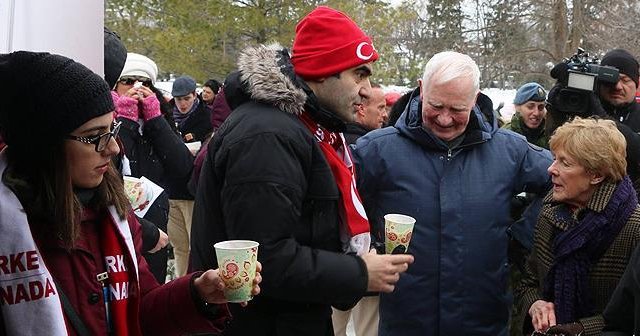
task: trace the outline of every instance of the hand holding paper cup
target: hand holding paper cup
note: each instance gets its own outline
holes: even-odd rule
[[[400,214],[388,214],[384,216],[385,222],[385,254],[405,254],[408,249],[412,234],[412,233],[416,220],[412,217]]]
[[[220,277],[225,285],[224,294],[229,302],[239,303],[248,301],[252,299],[252,291],[255,275],[258,247],[258,243],[254,241],[244,240],[232,240],[216,243],[214,246],[216,253]]]

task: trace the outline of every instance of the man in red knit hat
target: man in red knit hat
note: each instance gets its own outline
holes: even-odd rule
[[[233,111],[212,139],[200,176],[193,218],[191,260],[193,269],[204,269],[216,264],[213,243],[231,239],[248,239],[260,242],[258,257],[263,265],[262,293],[244,309],[230,305],[234,318],[224,335],[333,335],[331,306],[346,309],[353,307],[367,291],[391,292],[399,278],[414,260],[411,255],[379,255],[370,251],[369,224],[355,185],[351,155],[342,135],[346,122],[354,122],[356,109],[369,94],[372,64],[379,57],[370,39],[346,14],[321,5],[299,21],[291,55],[279,45],[261,46],[244,50],[238,59],[238,70],[225,80],[225,95]]]

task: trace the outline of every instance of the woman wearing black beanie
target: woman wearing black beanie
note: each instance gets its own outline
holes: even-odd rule
[[[103,79],[82,65],[63,56],[21,51],[0,55],[0,133],[8,146],[0,154],[0,292],[0,335],[103,335],[180,334],[192,332],[218,332],[227,316],[221,281],[216,270],[190,274],[163,286],[158,285],[140,253],[140,227],[125,196],[121,178],[111,162],[111,158],[121,150],[115,140],[121,125],[113,121],[113,104],[109,87]],[[253,294],[259,292],[257,276]],[[45,86],[47,90],[32,90],[38,86]]]

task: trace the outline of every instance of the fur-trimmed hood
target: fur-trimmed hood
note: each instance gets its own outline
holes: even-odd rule
[[[267,46],[261,45],[257,47],[250,47],[244,50],[240,55],[238,61],[238,68],[241,73],[241,79],[247,86],[251,99],[273,105],[286,112],[294,114],[301,114],[304,110],[304,106],[307,99],[307,93],[295,83],[296,79],[291,76],[293,71],[287,50],[277,44],[272,44]],[[286,67],[291,67],[290,71],[286,71]]]
[[[303,79],[295,74],[288,50],[277,44],[266,45],[246,48],[240,55],[238,61],[238,67],[239,71],[230,75],[225,82],[225,94],[229,100],[229,104],[233,110],[248,99],[275,106],[284,112],[298,115],[304,112],[308,113],[312,119],[331,131],[340,132],[345,130],[345,122],[334,113],[325,109],[319,104],[316,96]]]

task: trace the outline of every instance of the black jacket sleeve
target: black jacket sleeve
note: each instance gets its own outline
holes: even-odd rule
[[[160,234],[157,227],[150,221],[139,217],[137,218],[141,225],[142,231],[142,251],[146,252],[154,248],[159,240]]]
[[[158,158],[161,160],[165,169],[165,173],[173,177],[180,178],[185,178],[191,174],[194,158],[182,141],[171,129],[165,118],[160,116],[150,120],[145,123],[144,132],[150,140]]]
[[[627,335],[638,334],[640,327],[639,323],[640,319],[640,286],[639,280],[640,272],[640,246],[635,251],[616,289],[612,295],[608,304],[603,313],[603,317],[605,321],[605,326],[603,330],[603,335],[611,336],[618,335]],[[634,322],[636,326],[634,332]]]
[[[202,99],[201,99],[199,104],[195,111],[179,126],[180,131],[183,137],[190,133],[193,135],[193,139],[186,142],[197,141],[204,141],[209,134],[214,130],[211,121],[211,110],[207,107]]]

